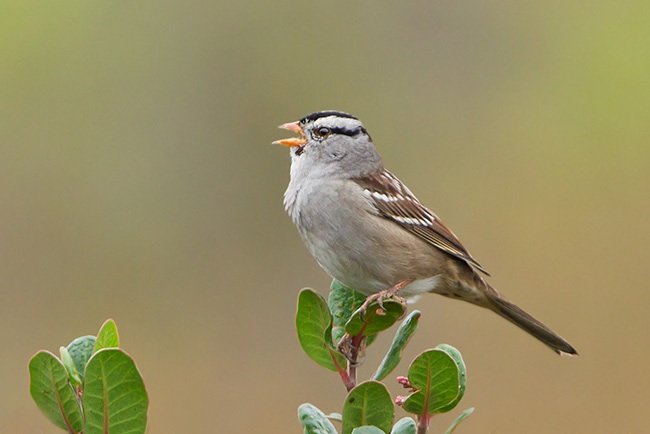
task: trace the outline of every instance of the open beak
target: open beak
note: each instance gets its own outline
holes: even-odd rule
[[[292,131],[300,135],[297,137],[278,140],[273,142],[273,144],[277,144],[289,147],[294,147],[303,146],[307,141],[304,133],[300,125],[299,121],[295,121],[297,122],[292,122],[281,125],[278,128]]]

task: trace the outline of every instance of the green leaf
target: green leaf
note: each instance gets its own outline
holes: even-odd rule
[[[30,394],[43,414],[58,427],[73,433],[80,433],[83,428],[83,419],[81,409],[75,391],[69,382],[66,370],[62,363],[52,353],[45,351],[40,351],[29,361],[30,383]]]
[[[78,372],[83,382],[86,365],[92,354],[96,339],[96,337],[88,335],[88,336],[79,337],[71,342],[66,348],[73,361]]]
[[[391,428],[394,415],[394,406],[390,395],[385,386],[381,383],[373,381],[367,381],[358,385],[349,392],[344,405],[342,414],[343,418],[343,434],[351,434],[354,429],[362,426],[371,425],[376,427],[384,432],[388,432]]]
[[[308,403],[306,403],[299,406],[298,411],[298,416],[301,424],[304,428],[304,434],[338,434],[333,424],[328,419],[320,409]]]
[[[298,338],[303,349],[308,356],[318,364],[330,370],[337,371],[337,366],[334,361],[341,367],[346,366],[346,361],[344,357],[333,348],[331,329],[332,323],[332,318],[324,299],[321,295],[310,289],[302,289],[299,295],[297,312],[296,317],[296,323]]]
[[[378,368],[372,379],[379,381],[385,378],[399,363],[401,359],[401,354],[406,345],[417,328],[421,313],[416,310],[411,313],[402,323],[397,331],[390,348]]]
[[[406,305],[405,301],[394,298],[383,299],[383,309],[376,300],[371,303],[362,318],[360,309],[356,310],[345,325],[345,332],[353,336],[355,336],[361,333],[366,336],[374,335],[391,327],[397,320],[403,316],[406,309]]]
[[[394,425],[390,434],[416,434],[417,427],[415,421],[409,417],[405,417],[401,419]]]
[[[75,387],[82,385],[82,380],[76,368],[74,361],[65,347],[61,346],[60,349],[61,362],[65,368],[69,378],[70,383]]]
[[[93,354],[101,349],[106,348],[119,348],[119,336],[115,321],[111,319],[107,319],[101,327],[98,333],[93,349]]]
[[[459,378],[458,397],[447,406],[442,408],[439,412],[442,413],[447,412],[456,407],[464,395],[466,384],[466,366],[460,352],[453,346],[446,344],[439,344],[436,349],[443,351],[450,357],[453,359],[457,369]]]
[[[445,433],[446,434],[452,434],[456,427],[464,420],[472,414],[475,409],[476,408],[472,407],[468,409],[467,409],[460,414],[454,421],[450,426]]]
[[[333,318],[333,326],[332,333],[334,342],[339,342],[345,333],[345,325],[356,310],[364,303],[366,296],[346,286],[340,282],[334,279],[331,284],[328,300],[328,306]]]
[[[436,413],[446,412],[454,408],[461,399],[464,393],[466,376],[464,363],[460,354],[456,349],[448,345],[442,344],[434,349],[428,350],[419,355],[412,363],[409,369],[408,378],[412,387],[418,390],[409,396],[403,404],[404,411],[424,417],[428,417]]]
[[[356,428],[352,431],[352,434],[386,434],[385,432],[378,428],[374,426],[364,426]]]
[[[147,418],[148,398],[142,379],[136,366],[131,357],[120,349],[102,349],[93,355],[87,365],[84,385],[83,404],[86,420],[84,434],[105,434],[111,432],[123,434],[140,434],[145,432]]]

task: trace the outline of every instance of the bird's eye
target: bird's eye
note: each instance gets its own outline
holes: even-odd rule
[[[315,132],[318,137],[323,138],[327,137],[330,133],[332,131],[328,128],[324,127],[321,127],[317,129],[316,128]]]

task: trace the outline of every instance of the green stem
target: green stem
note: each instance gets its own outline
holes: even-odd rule
[[[430,416],[424,415],[422,416],[418,416],[418,421],[417,434],[425,434],[427,433],[430,421]]]
[[[349,374],[338,362],[331,349],[330,354],[332,358],[334,364],[348,392],[356,386],[356,382],[351,379]]]

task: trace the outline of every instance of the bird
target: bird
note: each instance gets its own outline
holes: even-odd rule
[[[415,298],[424,293],[433,293],[465,301],[492,311],[519,327],[561,355],[578,355],[574,347],[544,324],[505,298],[483,278],[489,274],[437,215],[424,206],[400,179],[387,170],[368,131],[357,117],[343,111],[328,110],[310,113],[297,121],[283,124],[278,128],[295,132],[297,136],[272,142],[289,148],[291,160],[289,184],[284,194],[284,206],[310,253],[329,276],[367,296],[385,293],[399,293],[400,297]]]

